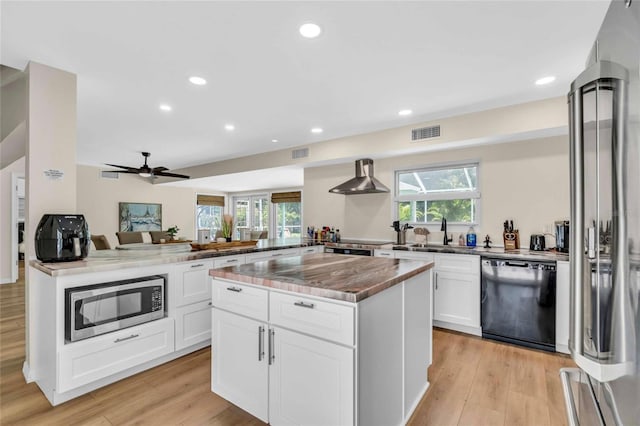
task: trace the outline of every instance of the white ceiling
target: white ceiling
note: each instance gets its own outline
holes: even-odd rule
[[[150,165],[178,168],[409,124],[427,119],[566,94],[570,81],[581,71],[609,3],[608,1],[510,1],[244,2],[161,2],[139,1],[112,2],[2,1],[0,63],[23,70],[29,59],[78,74],[78,163],[92,165],[107,163],[141,166],[140,151],[151,151]],[[321,37],[309,41],[298,34],[298,25],[312,20],[324,28]],[[536,87],[533,81],[550,74],[558,77],[550,86]],[[186,80],[193,74],[207,78],[208,85],[197,88]],[[399,117],[396,112],[407,107],[415,112],[411,117]],[[168,113],[158,110],[159,103],[169,103],[174,109]],[[323,127],[322,135],[310,134],[311,127]],[[237,130],[227,133],[224,124],[233,123]]]

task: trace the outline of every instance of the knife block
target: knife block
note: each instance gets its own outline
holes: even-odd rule
[[[504,249],[507,250],[515,250],[520,248],[519,234],[518,230],[513,231],[515,232],[503,232]]]

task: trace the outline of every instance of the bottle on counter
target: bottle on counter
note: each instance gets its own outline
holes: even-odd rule
[[[469,247],[475,247],[476,245],[476,235],[475,231],[473,227],[470,227],[466,237],[466,245]]]
[[[335,238],[336,238],[336,242],[340,242],[341,240],[340,232],[339,229],[336,229]]]
[[[459,246],[464,246],[466,245],[466,241],[464,235],[462,234],[460,234],[459,239]]]

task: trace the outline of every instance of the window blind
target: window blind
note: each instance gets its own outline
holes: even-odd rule
[[[298,202],[301,202],[301,191],[296,191],[292,192],[271,193],[271,202],[274,203]]]
[[[217,206],[224,207],[225,203],[224,196],[203,195],[199,194],[197,196],[197,204],[200,205]]]

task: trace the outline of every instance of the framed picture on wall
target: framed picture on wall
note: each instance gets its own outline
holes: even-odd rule
[[[141,203],[119,202],[119,229],[121,232],[132,231],[162,231],[162,205],[153,203]]]

